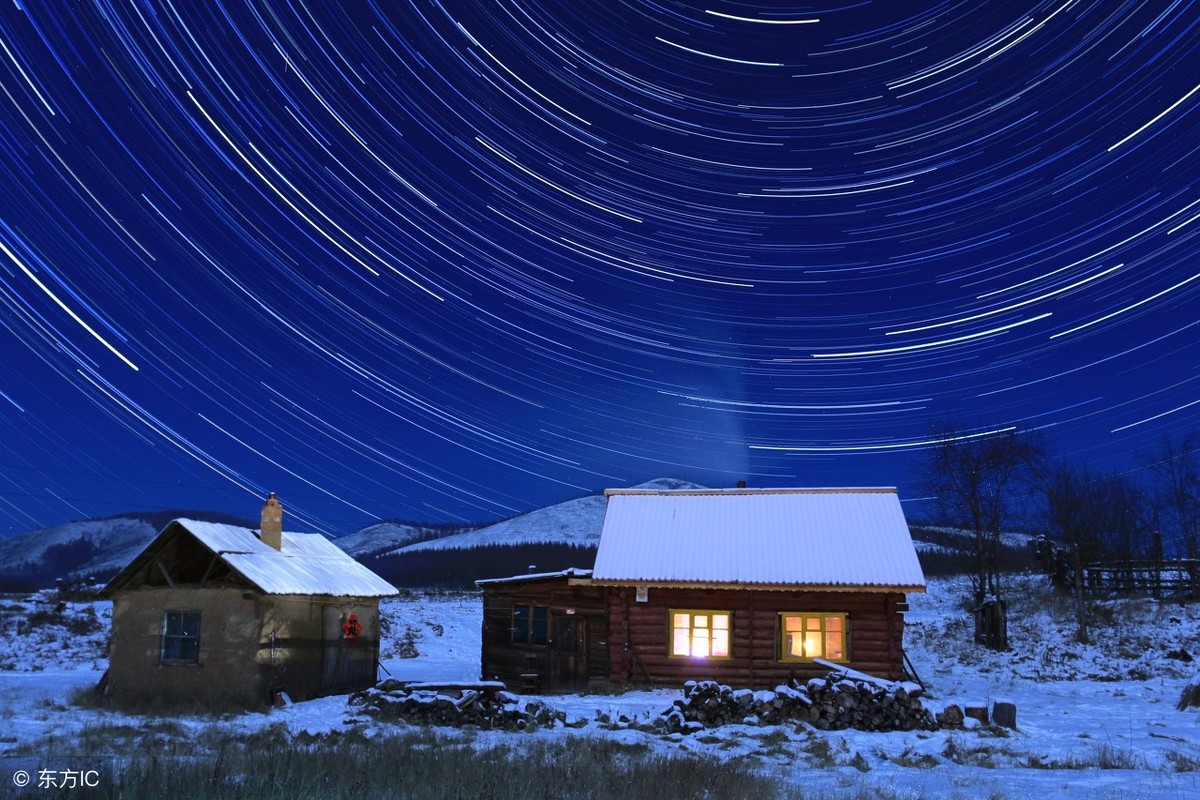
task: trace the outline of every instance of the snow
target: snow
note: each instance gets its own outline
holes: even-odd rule
[[[358,563],[323,535],[283,532],[280,551],[262,542],[254,531],[233,525],[184,519],[179,519],[168,525],[160,536],[179,526],[191,534],[232,568],[264,592],[270,594],[315,595],[341,597],[376,597],[394,595],[397,590],[366,567]],[[114,588],[119,588],[120,576],[114,580]]]
[[[430,537],[430,529],[392,522],[383,522],[370,525],[357,531],[338,537],[335,541],[338,547],[357,559],[364,558],[404,547]]]
[[[483,748],[553,737],[605,737],[664,755],[689,753],[724,761],[735,757],[802,789],[804,796],[999,798],[1182,800],[1200,795],[1200,709],[1175,710],[1182,689],[1196,673],[1196,665],[1183,657],[1200,649],[1200,607],[1141,600],[1097,603],[1094,643],[1074,643],[1070,603],[1042,588],[1042,578],[1016,579],[1008,589],[1010,652],[994,653],[974,646],[963,600],[969,592],[964,580],[934,578],[925,595],[911,595],[906,631],[907,650],[928,690],[926,705],[935,712],[954,702],[1011,700],[1017,707],[1017,731],[979,725],[956,731],[878,733],[816,731],[802,725],[767,727],[740,725],[663,736],[634,729],[620,720],[646,720],[670,708],[682,688],[547,697],[543,700],[581,725],[580,729],[546,728],[528,733],[439,729],[438,738]],[[72,705],[70,692],[94,686],[103,673],[108,602],[67,603],[55,623],[45,621],[56,605],[46,596],[0,602],[0,717],[7,722],[0,736],[0,752],[7,769],[35,754],[69,752],[71,743],[107,725],[154,729],[137,717]],[[387,677],[437,683],[471,682],[479,678],[481,600],[476,593],[405,592],[380,603],[388,625],[381,653]],[[210,727],[232,736],[271,728],[287,734],[335,735],[352,729],[378,737],[396,729],[355,715],[345,696],[331,696],[265,712],[256,711],[225,718],[183,718],[172,735],[159,726],[153,735],[192,736]],[[36,645],[20,626],[36,617]],[[37,766],[56,768],[51,755],[36,755]]]
[[[20,576],[23,572],[42,567],[51,562],[50,551],[57,548],[70,548],[77,552],[81,549],[81,543],[95,554],[77,571],[66,571],[61,577],[68,580],[97,576],[105,580],[131,561],[157,533],[150,524],[139,519],[122,517],[112,519],[71,522],[52,527],[0,538],[0,561],[6,574]]]
[[[518,575],[510,577],[475,580],[475,584],[481,587],[486,585],[516,583],[559,578],[576,578],[583,579],[590,578],[592,574],[591,570],[579,568],[565,568],[567,569],[551,572],[533,573]]]
[[[895,489],[754,489],[687,491],[611,490],[592,578],[597,584],[642,583],[653,585],[692,583],[773,586],[897,588],[902,591],[921,591],[926,584]]]
[[[506,546],[545,543],[565,544],[593,548],[598,540],[600,526],[604,513],[604,498],[600,496],[587,496],[533,511],[478,530],[414,544],[390,551],[388,555],[437,550],[467,549],[490,546]]]
[[[559,544],[590,548],[597,547],[605,514],[606,498],[599,495],[590,495],[546,507],[476,530],[392,549],[386,555],[436,550],[469,549],[490,546],[506,546],[536,544]],[[638,485],[634,489],[704,489],[700,485],[676,479],[661,478]]]

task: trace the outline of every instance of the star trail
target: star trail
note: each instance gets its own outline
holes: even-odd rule
[[[214,509],[253,516],[266,491],[279,492],[297,525],[339,534],[381,518],[487,521],[608,487],[674,475],[710,485],[898,485],[911,498],[914,468],[937,420],[956,418],[971,437],[1009,430],[1045,432],[1058,452],[1104,469],[1135,469],[1154,443],[1200,423],[1200,10],[1194,2],[883,2],[799,3],[531,0],[105,2],[4,4],[0,23],[0,533],[140,509]]]

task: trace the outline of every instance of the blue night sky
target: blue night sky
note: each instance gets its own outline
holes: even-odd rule
[[[1133,469],[1158,439],[1197,427],[1200,345],[1200,10],[1191,2],[856,2],[796,4],[501,0],[5,3],[0,29],[0,533],[133,510],[203,508],[255,515],[265,492],[279,492],[293,526],[343,533],[381,517],[485,521],[608,487],[675,475],[711,485],[896,485],[915,498],[913,471],[935,420],[954,416],[970,432],[1041,429],[1059,454],[1105,469]]]

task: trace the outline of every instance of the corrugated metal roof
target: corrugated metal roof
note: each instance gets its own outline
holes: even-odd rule
[[[369,597],[397,595],[398,590],[366,567],[360,564],[322,535],[283,532],[282,547],[278,551],[261,541],[254,531],[236,526],[185,519],[174,520],[221,558],[227,564],[267,594],[280,594]]]
[[[594,583],[787,587],[924,591],[925,581],[895,488],[841,488],[837,489],[743,489],[691,491],[608,490],[608,503],[593,575]]]

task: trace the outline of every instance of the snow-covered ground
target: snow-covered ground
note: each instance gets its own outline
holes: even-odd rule
[[[667,689],[545,698],[581,727],[545,728],[526,733],[440,731],[446,741],[464,740],[480,747],[544,737],[607,736],[667,754],[686,752],[723,760],[742,757],[813,796],[984,797],[1009,798],[1200,798],[1200,709],[1175,710],[1182,689],[1200,666],[1187,658],[1200,656],[1200,607],[1140,600],[1099,604],[1093,645],[1074,644],[1071,607],[1031,578],[1017,581],[1009,595],[1010,653],[991,653],[970,643],[970,621],[961,608],[966,586],[953,579],[933,579],[928,594],[912,596],[906,640],[909,655],[929,690],[925,705],[938,712],[950,703],[1014,701],[1017,707],[1017,731],[983,727],[954,731],[890,733],[820,732],[804,726],[728,726],[691,735],[658,736],[611,722],[621,717],[646,719],[669,707],[682,692]],[[339,696],[225,718],[189,718],[165,729],[110,711],[78,708],[70,702],[73,690],[94,686],[103,672],[107,603],[69,604],[53,623],[52,602],[0,601],[0,767],[62,769],[56,762],[75,740],[107,725],[147,729],[146,736],[195,735],[198,729],[217,725],[231,735],[271,728],[319,736],[355,728],[371,736],[387,734],[389,726],[360,716]],[[390,626],[382,649],[385,672],[399,679],[430,681],[476,680],[479,676],[480,601],[471,594],[412,593],[384,602]]]

